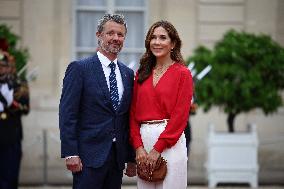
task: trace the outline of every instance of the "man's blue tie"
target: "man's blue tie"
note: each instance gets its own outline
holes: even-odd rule
[[[115,68],[116,66],[114,62],[111,62],[109,65],[110,69],[111,67],[111,72],[109,76],[110,90],[110,95],[114,109],[117,110],[119,102],[119,99],[118,90],[116,76],[115,72]]]

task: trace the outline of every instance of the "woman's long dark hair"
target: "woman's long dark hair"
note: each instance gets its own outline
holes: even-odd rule
[[[174,47],[171,51],[171,55],[170,55],[172,60],[179,63],[184,64],[184,61],[181,54],[181,40],[176,29],[175,28],[170,22],[161,20],[153,24],[148,31],[147,36],[146,34],[145,44],[146,52],[145,52],[140,60],[140,66],[138,70],[138,83],[143,83],[151,74],[153,68],[155,67],[156,63],[156,58],[152,53],[150,49],[150,41],[151,41],[154,30],[158,27],[163,27],[167,32],[170,38],[172,43],[176,45]]]

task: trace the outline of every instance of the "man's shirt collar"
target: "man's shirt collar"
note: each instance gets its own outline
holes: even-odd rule
[[[103,66],[104,65],[106,67],[108,67],[111,62],[114,62],[117,66],[117,58],[113,61],[111,61],[105,56],[100,52],[98,50],[97,53],[99,59]]]

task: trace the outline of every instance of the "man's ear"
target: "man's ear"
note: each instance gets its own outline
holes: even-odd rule
[[[99,38],[101,34],[100,32],[96,32],[96,36]]]

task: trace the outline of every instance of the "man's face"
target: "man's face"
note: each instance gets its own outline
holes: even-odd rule
[[[121,24],[119,24],[113,21],[109,21],[105,23],[104,28],[102,32],[96,34],[98,38],[100,48],[107,53],[115,54],[117,55],[121,50],[122,49],[125,38],[126,32],[125,26]]]
[[[3,65],[0,61],[0,81],[5,81],[7,77],[9,70],[9,66]]]

